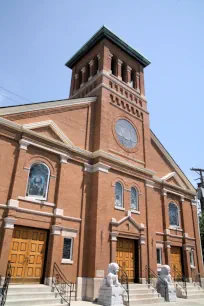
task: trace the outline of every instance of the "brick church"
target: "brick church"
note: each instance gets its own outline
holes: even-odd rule
[[[8,261],[11,260],[12,270],[11,283],[51,283],[54,262],[58,265],[69,281],[74,282],[77,287],[77,299],[93,299],[97,297],[98,289],[110,262],[118,262],[126,272],[131,283],[146,283],[146,265],[158,274],[162,264],[168,264],[191,280],[193,271],[199,272],[203,271],[195,196],[196,191],[185,175],[151,130],[144,86],[144,70],[150,63],[144,56],[131,47],[103,25],[65,65],[72,70],[70,94],[68,99],[5,107],[0,107],[0,274],[3,282]]]

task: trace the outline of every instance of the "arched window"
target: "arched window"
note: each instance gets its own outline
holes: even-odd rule
[[[47,195],[48,187],[50,172],[49,168],[44,164],[42,163],[35,163],[31,166],[30,171],[28,181],[27,191],[26,196],[29,196],[40,199],[46,199]]]
[[[178,228],[179,224],[179,214],[177,205],[174,203],[169,203],[169,222],[171,226],[177,226]]]
[[[116,182],[115,189],[115,207],[123,207],[123,186],[120,184],[122,183]]]
[[[131,188],[131,209],[134,210],[138,211],[139,210],[138,203],[138,192],[136,188],[132,187]]]

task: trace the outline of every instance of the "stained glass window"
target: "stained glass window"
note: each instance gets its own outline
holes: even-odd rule
[[[36,163],[31,166],[29,176],[27,191],[27,196],[31,196],[45,199],[47,194],[48,183],[49,175],[49,171],[48,167],[44,164],[40,163]]]
[[[131,209],[133,210],[137,210],[138,212],[138,193],[136,189],[137,188],[131,187]]]
[[[118,181],[115,186],[115,206],[118,207],[123,207],[123,188],[122,186]]]
[[[115,129],[116,131],[117,136],[121,144],[125,146],[127,148],[133,148],[136,146],[137,142],[137,134],[135,129],[131,123],[127,120],[123,119],[119,119],[116,123]]]
[[[72,257],[72,239],[70,238],[64,238],[63,252],[62,257],[64,259],[70,259],[71,261]]]
[[[172,203],[170,203],[169,206],[169,219],[170,225],[175,226],[179,226],[179,221],[178,208],[176,204]]]

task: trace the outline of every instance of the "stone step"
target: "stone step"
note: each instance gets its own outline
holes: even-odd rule
[[[187,299],[191,299],[189,300],[202,298],[204,299],[204,291],[203,293],[199,292],[198,293],[192,294],[187,294]]]
[[[140,299],[130,300],[130,306],[138,305],[143,304],[150,304],[164,302],[164,299],[160,297],[152,297],[150,298],[146,298]]]
[[[20,299],[26,300],[27,299],[34,299],[38,298],[42,300],[45,298],[54,298],[54,300],[56,296],[59,296],[59,294],[55,294],[54,292],[38,292],[26,293],[25,291],[22,293],[11,293],[13,294],[8,293],[7,296],[7,301],[12,301]]]
[[[60,298],[40,298],[41,299],[37,298],[33,299],[16,299],[15,301],[11,301],[7,300],[5,306],[27,306],[38,305],[38,306],[42,304],[45,305],[53,305],[60,304],[61,300]]]
[[[40,285],[9,285],[8,290],[8,294],[18,292],[16,293],[33,292],[37,292],[35,291],[42,292],[51,292],[51,287],[49,286],[43,285],[44,284]]]
[[[147,288],[143,289],[138,288],[134,289],[129,289],[129,294],[137,294],[138,292],[141,293],[145,294],[150,292],[154,293],[156,291],[152,288],[148,289]]]
[[[148,288],[148,284],[143,284],[133,283],[129,283],[128,285],[130,289],[138,289],[136,288],[140,289],[145,288],[143,289]]]
[[[148,298],[151,299],[153,297],[159,297],[158,293],[155,293],[149,292],[145,294],[140,293],[142,294],[136,293],[138,294],[133,294],[129,295],[129,299],[132,300],[139,300],[144,298]]]

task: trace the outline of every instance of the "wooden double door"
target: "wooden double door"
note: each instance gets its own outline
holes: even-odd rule
[[[40,283],[42,278],[46,247],[47,239],[47,231],[45,230],[31,228],[25,227],[14,227],[14,230],[10,250],[9,259],[11,263],[12,268],[12,272],[11,283]]]
[[[117,242],[116,255],[116,261],[123,269],[126,273],[128,277],[129,282],[137,282],[139,277],[138,264],[138,252],[137,241],[130,239],[122,238],[118,238]],[[120,273],[119,271],[119,275],[120,277]]]
[[[180,280],[178,279],[182,278],[183,271],[182,268],[182,251],[180,247],[171,246],[171,263],[170,261],[171,272],[172,278],[175,279]]]

